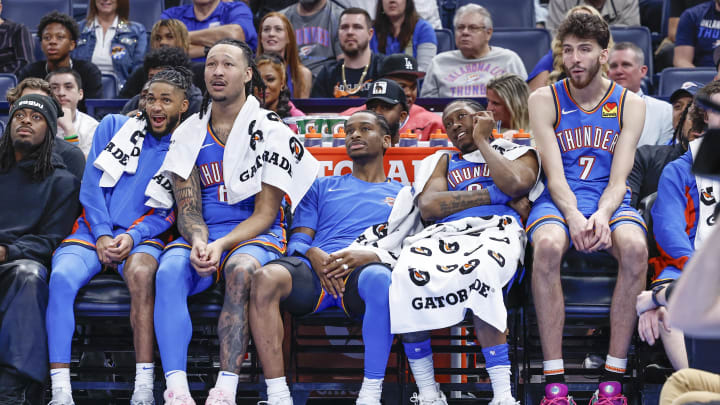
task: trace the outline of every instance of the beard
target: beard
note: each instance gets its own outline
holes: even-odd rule
[[[358,43],[358,44],[357,48],[348,50],[346,49],[341,45],[341,49],[345,55],[351,57],[355,57],[367,49],[369,45],[369,41],[364,42],[366,43]]]
[[[563,64],[563,69],[565,74],[569,79],[574,88],[582,89],[588,86],[589,84],[594,78],[598,73],[601,67],[599,59],[587,70],[588,74],[586,79],[582,81],[575,81],[572,76],[570,70]]]
[[[160,132],[155,131],[152,126],[149,116],[146,113],[144,114],[147,125],[146,126],[146,131],[154,137],[159,139],[167,135],[173,131],[177,125],[180,119],[180,113],[176,116],[168,117],[165,129],[164,131]]]
[[[23,155],[26,156],[30,155],[39,150],[42,144],[33,144],[32,142],[18,139],[13,142],[13,147],[15,151],[19,152]]]

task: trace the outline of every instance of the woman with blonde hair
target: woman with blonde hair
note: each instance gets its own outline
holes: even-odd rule
[[[258,56],[267,53],[275,54],[282,58],[287,66],[287,86],[293,98],[309,98],[312,84],[312,74],[310,70],[301,63],[298,51],[294,28],[291,23],[284,14],[277,12],[270,12],[263,17],[259,25],[259,36],[257,52]]]
[[[486,96],[488,101],[487,110],[492,112],[495,119],[500,127],[500,131],[506,133],[512,129],[510,136],[521,129],[525,131],[529,131],[529,121],[528,104],[529,90],[528,86],[522,78],[514,74],[506,73],[493,77],[487,84],[487,92]]]
[[[553,39],[551,43],[551,49],[537,64],[533,70],[528,76],[528,85],[531,92],[542,86],[549,85],[565,77],[562,62],[562,44],[557,39]],[[602,18],[598,10],[591,6],[587,5],[579,5],[570,9],[565,17],[575,13],[583,13],[595,15]],[[615,45],[611,33],[607,49],[610,49]],[[605,64],[601,67],[605,76],[610,68]]]

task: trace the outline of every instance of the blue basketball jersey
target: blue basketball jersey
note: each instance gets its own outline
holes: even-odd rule
[[[453,153],[448,161],[447,178],[447,183],[448,191],[478,190],[486,188],[494,184],[493,180],[490,173],[489,166],[485,163],[475,163],[463,159],[461,153]],[[511,215],[515,217],[520,221],[519,216],[516,211],[504,204],[499,204],[495,205],[484,205],[472,207],[453,214],[437,222],[448,222],[469,217],[479,217],[495,215]]]
[[[627,90],[613,82],[600,103],[591,111],[584,110],[575,102],[570,94],[567,79],[554,83],[551,87],[556,109],[555,131],[567,182],[577,198],[580,211],[595,211],[600,197],[608,184],[614,151],[618,141],[622,125],[625,96]]]
[[[233,227],[251,216],[254,210],[255,196],[250,197],[233,205],[228,204],[227,192],[223,177],[223,157],[225,144],[215,137],[209,125],[208,129],[202,146],[197,157],[196,164],[200,176],[203,217],[212,235],[213,228],[222,229],[225,233],[229,227]],[[282,225],[282,209],[273,225],[278,226]]]
[[[399,182],[391,180],[381,183],[369,183],[356,178],[351,173],[343,176],[333,176],[317,178],[310,189],[303,198],[297,208],[293,220],[292,228],[305,227],[315,230],[315,235],[311,246],[319,248],[328,253],[334,252],[348,246],[370,226],[386,222],[391,212],[395,197],[402,187]]]

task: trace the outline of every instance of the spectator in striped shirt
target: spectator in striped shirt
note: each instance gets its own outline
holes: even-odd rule
[[[27,28],[23,25],[4,18],[0,18],[0,73],[11,73],[16,75],[22,68],[30,62],[33,53],[32,46],[32,38]],[[0,14],[2,11],[2,1],[0,1]]]

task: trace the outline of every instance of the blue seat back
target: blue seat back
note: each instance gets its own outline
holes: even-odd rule
[[[161,14],[164,9],[164,2],[160,0],[130,0],[130,10],[129,17],[130,21],[138,22],[144,25],[149,34],[153,26],[160,18]]]
[[[533,29],[495,29],[489,42],[491,46],[497,46],[512,50],[520,56],[528,73],[532,71],[537,63],[550,49],[551,39],[548,30],[532,28]]]
[[[436,29],[435,32],[438,44],[437,47],[437,53],[445,52],[447,51],[454,50],[455,48],[454,36],[452,31],[448,29],[442,28],[444,29]]]
[[[486,8],[490,14],[493,22],[494,29],[517,28],[535,28],[534,0],[458,0],[457,5],[458,8],[466,4],[473,3],[480,5]]]
[[[117,97],[118,91],[118,80],[114,74],[110,74],[102,73],[102,97],[105,99],[113,99]]]
[[[48,13],[55,10],[72,16],[71,0],[2,0],[2,16],[15,22],[24,24],[31,32],[36,32],[38,23],[43,16]]]
[[[5,102],[6,98],[6,92],[11,88],[17,86],[18,81],[14,74],[8,73],[0,73],[0,99]]]
[[[681,87],[684,82],[693,81],[706,84],[712,81],[717,73],[716,69],[710,68],[703,68],[698,67],[694,68],[667,68],[661,71],[657,95],[661,97],[668,97],[676,90]]]
[[[636,45],[643,50],[644,56],[644,62],[648,69],[647,76],[652,78],[654,73],[653,62],[652,37],[649,29],[644,26],[640,26],[636,27],[611,27],[611,34],[615,43],[626,42],[630,42]]]

